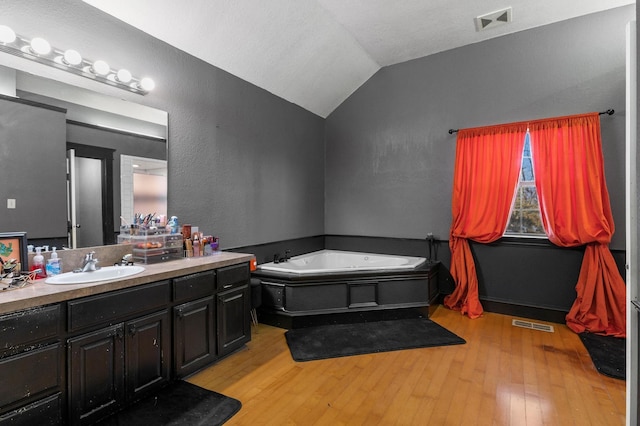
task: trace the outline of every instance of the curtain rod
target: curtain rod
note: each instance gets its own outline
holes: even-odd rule
[[[608,109],[605,111],[597,113],[600,115],[605,115],[603,114],[609,115],[613,115],[615,111],[613,110],[615,109]],[[459,131],[459,129],[449,129],[448,132],[450,135]]]

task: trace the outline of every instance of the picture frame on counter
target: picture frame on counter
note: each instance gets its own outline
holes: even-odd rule
[[[29,268],[28,262],[27,241],[27,232],[0,232],[0,257],[5,263],[7,260],[14,259],[20,263],[20,269],[26,272]]]

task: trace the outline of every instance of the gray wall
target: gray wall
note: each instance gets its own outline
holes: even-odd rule
[[[38,238],[47,238],[65,235],[67,227],[66,202],[66,186],[65,111],[60,109],[54,110],[4,99],[0,99],[0,209],[0,232],[24,232]],[[7,209],[7,199],[16,199],[16,209]]]
[[[324,225],[323,209],[324,167],[323,119],[227,73],[192,57],[129,26],[78,0],[55,1],[39,0],[3,0],[0,4],[0,19],[21,35],[46,37],[55,47],[75,48],[90,59],[104,58],[114,67],[127,66],[136,77],[148,74],[156,81],[156,89],[145,97],[102,85],[101,92],[167,111],[169,118],[169,212],[206,232],[219,236],[224,248],[322,234]]]
[[[450,128],[466,127],[616,108],[616,116],[602,118],[607,179],[617,228],[612,247],[624,249],[624,31],[626,22],[635,17],[631,6],[484,42],[382,69],[325,120],[159,41],[79,1],[3,0],[0,4],[0,16],[20,34],[47,36],[54,46],[76,48],[90,58],[105,57],[115,67],[127,65],[136,76],[148,72],[156,81],[157,89],[145,97],[107,87],[101,91],[169,112],[169,211],[205,231],[220,236],[223,247],[235,247],[323,234],[336,234],[423,238],[429,231],[446,240],[450,224],[451,179],[456,140],[446,132]]]
[[[629,6],[482,42],[382,69],[326,119],[326,168],[325,233],[408,238],[424,238],[429,231],[446,241],[451,223],[451,200],[453,168],[455,153],[455,135],[448,135],[449,128],[465,128],[532,119],[615,109],[616,115],[602,117],[602,133],[606,175],[616,227],[612,248],[624,249],[625,31],[626,23],[635,18],[634,7]]]

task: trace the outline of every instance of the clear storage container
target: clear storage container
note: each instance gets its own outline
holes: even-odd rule
[[[139,232],[138,235],[122,234],[118,235],[118,244],[132,244],[132,249],[133,261],[135,262],[147,264],[179,259],[183,257],[183,240],[181,234],[154,233],[145,235],[145,232]]]

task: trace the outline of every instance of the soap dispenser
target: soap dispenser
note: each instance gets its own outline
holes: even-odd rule
[[[46,275],[49,277],[57,275],[61,273],[61,262],[56,251],[56,247],[53,247],[50,259],[47,261],[46,270]]]
[[[46,278],[45,264],[43,255],[41,253],[42,247],[36,247],[36,254],[33,258],[32,266],[30,271],[36,271],[37,269],[36,276],[37,279]]]

